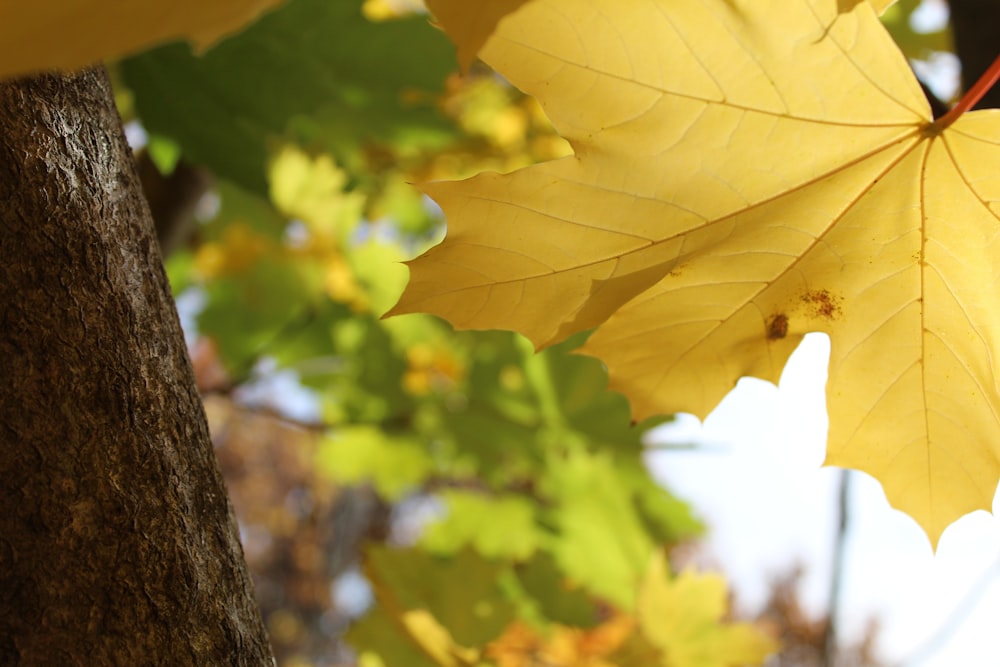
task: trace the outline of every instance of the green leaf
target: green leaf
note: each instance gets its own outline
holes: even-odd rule
[[[363,618],[351,624],[344,637],[345,641],[357,650],[362,658],[359,665],[372,664],[364,661],[363,657],[365,653],[375,653],[384,667],[441,667],[438,663],[430,659],[413,641],[400,626],[398,619],[381,607],[375,607]]]
[[[675,497],[666,489],[656,483],[640,460],[630,461],[626,459],[617,465],[621,481],[631,490],[636,509],[643,521],[646,529],[656,542],[663,544],[672,544],[697,537],[704,531],[701,522],[695,518],[689,505]]]
[[[434,467],[433,460],[423,443],[415,437],[400,436],[392,437],[377,427],[360,425],[338,429],[321,442],[317,455],[317,466],[322,473],[341,483],[371,482],[380,495],[388,500],[395,501],[422,484],[432,472]]]
[[[510,494],[492,497],[472,492],[447,490],[437,494],[447,507],[447,516],[430,525],[422,540],[422,545],[431,553],[453,553],[469,545],[484,556],[495,558],[526,559],[534,553],[538,545],[539,537],[535,522],[535,503],[524,497]]]
[[[401,382],[406,366],[403,356],[379,321],[366,317],[355,317],[338,321],[332,331],[337,356],[342,363],[338,376],[325,388],[331,399],[340,404],[340,411],[344,419],[360,422],[379,422],[400,419],[408,420],[413,410],[413,399],[402,389]]]
[[[635,509],[631,491],[618,475],[613,459],[606,454],[592,455],[581,452],[574,452],[552,460],[547,476],[541,481],[540,490],[553,504],[547,515],[555,533],[547,545],[562,570],[590,591],[623,608],[632,606],[637,585],[644,572],[656,544]]]
[[[552,556],[544,552],[537,552],[530,561],[516,568],[516,576],[524,593],[535,603],[538,612],[546,621],[579,628],[590,628],[599,624],[600,618],[595,601],[581,588],[571,586],[564,572],[560,570]]]
[[[348,258],[355,275],[366,288],[372,312],[381,314],[386,311],[398,297],[406,284],[407,272],[403,265],[404,253],[398,245],[386,243],[373,238],[352,247]]]
[[[637,617],[644,636],[667,656],[664,667],[727,667],[738,664],[760,664],[766,656],[778,650],[778,642],[753,625],[746,623],[730,623],[723,620],[728,610],[726,583],[718,574],[699,574],[692,571],[685,571],[676,576],[670,576],[663,554],[657,554],[651,561],[649,569],[642,581],[637,600]]]
[[[309,315],[302,303],[308,303],[311,290],[308,281],[294,264],[262,256],[237,275],[221,276],[207,284],[208,303],[198,318],[198,326],[200,331],[216,340],[222,357],[229,368],[242,375],[252,366],[254,361],[274,347],[286,332],[298,327],[297,321],[306,322]]]
[[[480,646],[497,637],[514,617],[514,609],[496,584],[506,565],[489,561],[467,550],[448,558],[433,556],[419,550],[404,550],[373,546],[367,551],[366,571],[374,583],[378,600],[400,610],[426,609],[449,632],[456,642],[464,646]]]
[[[349,152],[368,141],[396,142],[417,140],[430,131],[436,138],[449,127],[433,108],[433,98],[443,90],[443,82],[456,65],[448,41],[422,17],[372,24],[360,14],[361,0],[293,0],[241,33],[198,57],[184,44],[172,44],[122,62],[123,79],[134,93],[135,105],[148,131],[176,139],[188,159],[209,166],[217,175],[266,194],[267,141],[286,132],[294,117],[302,130],[326,145],[342,162]]]

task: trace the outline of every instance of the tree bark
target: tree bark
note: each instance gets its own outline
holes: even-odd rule
[[[0,83],[0,382],[0,665],[272,665],[271,652],[245,565],[234,518],[212,450],[204,414],[160,258],[149,214],[103,68],[70,75],[46,75]]]

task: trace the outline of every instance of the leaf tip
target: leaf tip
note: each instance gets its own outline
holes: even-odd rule
[[[379,320],[386,320],[400,315],[411,314],[417,311],[410,309],[404,302],[405,292],[395,304],[382,314],[379,318]]]

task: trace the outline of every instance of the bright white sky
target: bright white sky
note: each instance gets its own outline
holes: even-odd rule
[[[676,494],[690,501],[709,526],[706,557],[726,571],[736,590],[739,607],[756,611],[766,600],[768,579],[800,563],[807,567],[801,593],[808,609],[819,614],[827,604],[835,527],[838,470],[819,467],[823,459],[827,422],[823,397],[829,346],[826,336],[811,333],[790,360],[778,388],[763,381],[744,379],[702,425],[694,417],[685,414],[658,433],[657,441],[703,444],[702,450],[660,450],[649,457],[654,475]],[[841,632],[858,638],[872,615],[880,620],[879,654],[893,667],[993,667],[1000,663],[1000,524],[984,511],[967,516],[944,532],[935,556],[925,535],[910,518],[890,508],[878,483],[864,473],[853,473],[847,559],[840,617]],[[923,649],[946,623],[957,623],[958,629],[932,651]],[[968,616],[949,621],[971,591],[977,596]]]

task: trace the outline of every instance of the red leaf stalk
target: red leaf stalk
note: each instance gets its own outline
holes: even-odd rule
[[[963,114],[974,106],[992,87],[1000,78],[1000,57],[999,55],[979,79],[963,96],[958,103],[935,123],[940,129],[947,128]]]

